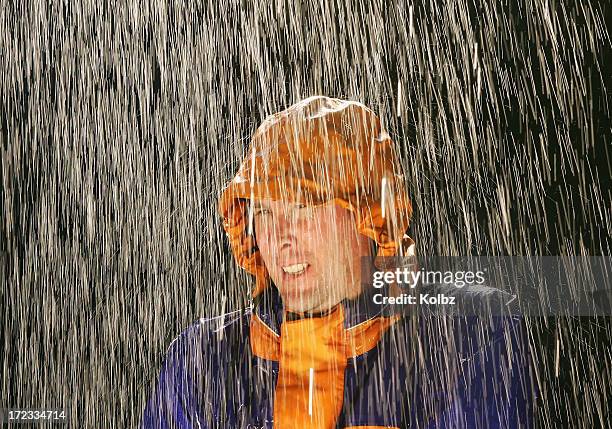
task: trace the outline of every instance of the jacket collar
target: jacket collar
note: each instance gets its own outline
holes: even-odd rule
[[[337,304],[343,306],[344,314],[344,328],[348,330],[372,319],[383,316],[388,317],[392,316],[398,313],[397,307],[402,307],[385,304],[376,304],[373,297],[377,294],[388,295],[387,286],[380,289],[369,287],[357,298],[352,300],[346,299]],[[285,312],[280,294],[277,288],[272,283],[265,291],[255,298],[253,305],[253,311],[268,328],[279,336]]]

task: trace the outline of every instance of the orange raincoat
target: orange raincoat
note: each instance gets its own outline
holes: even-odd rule
[[[355,213],[357,231],[376,242],[379,257],[414,254],[414,241],[406,234],[412,210],[393,143],[373,112],[360,103],[317,96],[311,97],[267,118],[254,134],[250,148],[234,179],[221,195],[219,207],[232,250],[239,265],[255,276],[257,285],[252,292],[253,306],[218,318],[202,320],[185,331],[170,347],[156,390],[145,411],[143,427],[305,428],[320,429],[344,428],[457,427],[517,427],[530,421],[523,358],[519,353],[520,334],[512,319],[498,318],[487,326],[487,344],[476,347],[476,336],[483,336],[483,325],[470,320],[458,323],[440,323],[440,318],[409,318],[387,305],[374,305],[371,290],[365,290],[357,300],[345,300],[320,316],[289,320],[276,287],[272,284],[252,233],[251,203],[260,198],[283,199],[294,202],[318,203],[331,201]],[[475,296],[508,296],[481,288]],[[468,287],[461,294],[470,295]]]

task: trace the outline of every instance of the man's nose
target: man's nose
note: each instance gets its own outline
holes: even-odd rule
[[[295,225],[291,212],[287,210],[288,211],[279,211],[275,218],[275,228],[281,236],[289,233],[294,229]]]
[[[288,210],[286,211],[281,211],[275,216],[274,225],[274,232],[282,248],[284,243],[289,241],[294,237],[296,225],[295,220],[291,212]]]

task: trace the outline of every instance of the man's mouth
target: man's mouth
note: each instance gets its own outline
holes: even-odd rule
[[[285,273],[293,275],[298,275],[304,272],[309,265],[308,263],[297,263],[299,264],[295,264],[284,266],[282,268]]]

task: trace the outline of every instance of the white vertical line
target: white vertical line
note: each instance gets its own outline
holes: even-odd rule
[[[251,168],[250,187],[252,188],[254,187],[255,171],[255,149],[254,146],[252,151],[251,158]]]
[[[314,368],[310,368],[309,379],[309,404],[308,409],[309,415],[312,415],[312,399],[313,395],[314,379]]]
[[[219,320],[218,330],[219,332],[219,341],[223,340],[224,335],[224,331],[223,327],[225,319],[225,314],[226,296],[224,295],[222,296],[221,311],[222,315]]]
[[[382,178],[381,189],[381,203],[382,213],[382,217],[385,218],[385,210],[386,190],[386,177],[384,177]]]
[[[249,211],[248,231],[248,235],[252,235],[253,228],[254,204],[254,192],[252,188],[251,190],[250,198]]]
[[[254,191],[255,169],[255,147],[253,147],[251,158],[251,168],[250,187],[251,191],[250,196],[249,216],[248,227],[248,235],[252,235],[253,229],[253,219]]]
[[[413,17],[413,5],[409,6],[409,34],[411,38],[412,38],[414,34]]]
[[[558,337],[557,336],[556,345],[555,365],[555,377],[558,378],[559,374],[560,353],[560,341]]]
[[[397,117],[400,117],[401,115],[400,106],[401,108],[401,98],[402,94],[401,89],[401,83],[399,79],[398,78],[397,97],[397,107],[396,111]]]

